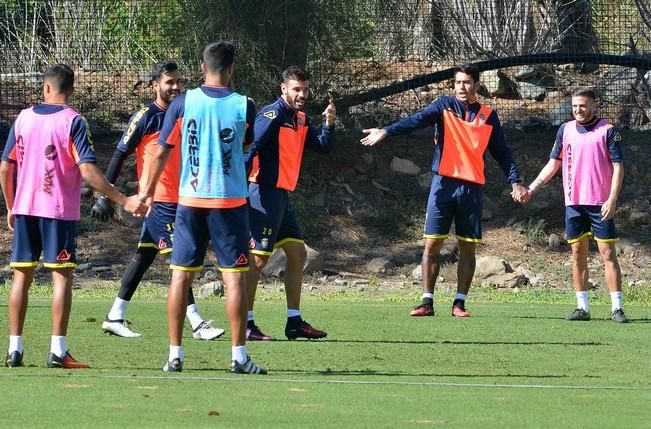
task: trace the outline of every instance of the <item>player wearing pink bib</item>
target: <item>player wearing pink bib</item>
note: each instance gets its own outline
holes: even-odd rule
[[[599,251],[604,262],[606,282],[611,295],[612,311],[611,316],[614,321],[621,323],[629,322],[622,309],[621,271],[617,258],[615,244],[618,238],[613,218],[615,214],[617,201],[621,189],[624,172],[620,133],[606,120],[595,117],[596,104],[594,91],[586,88],[579,88],[572,95],[572,109],[575,120],[563,124],[559,130],[548,163],[530,185],[527,199],[562,169],[563,185],[566,209],[566,235],[572,249],[573,261],[573,278],[578,306],[566,319],[571,321],[590,320],[588,297],[588,237],[593,236],[598,244]]]
[[[47,366],[57,368],[89,368],[88,364],[78,362],[67,352],[66,337],[72,298],[72,276],[76,263],[75,255],[77,222],[80,216],[80,195],[82,178],[95,188],[133,213],[144,214],[146,207],[136,198],[129,199],[110,185],[95,165],[95,155],[84,117],[66,105],[73,92],[74,72],[66,65],[58,64],[49,68],[44,75],[44,103],[23,110],[17,118],[9,134],[0,165],[0,183],[8,211],[7,220],[9,228],[14,232],[12,249],[11,266],[14,270],[9,302],[9,327],[10,335],[6,366],[15,367],[23,365],[23,343],[22,334],[28,300],[28,291],[42,252],[44,266],[52,270],[53,295],[52,302],[52,333],[50,353],[47,360]]]

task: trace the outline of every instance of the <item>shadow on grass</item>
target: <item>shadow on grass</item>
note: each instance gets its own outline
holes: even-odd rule
[[[379,371],[368,369],[355,369],[335,370],[328,368],[324,370],[301,370],[293,369],[271,368],[270,374],[277,375],[282,374],[286,375],[319,376],[390,376],[402,377],[406,376],[411,377],[444,377],[467,378],[521,378],[544,379],[555,379],[568,378],[568,375],[556,374],[544,374],[540,375],[499,373],[500,374],[444,373],[431,373],[400,371]],[[222,368],[200,368],[196,369],[192,369],[192,372],[221,372],[231,374]]]
[[[570,346],[608,346],[608,343],[594,342],[561,342],[539,341],[482,341],[468,340],[464,341],[452,340],[386,340],[382,339],[370,340],[329,339],[322,341],[301,341],[304,343],[316,344],[337,343],[362,343],[385,344],[406,344],[419,345],[417,344],[430,345],[438,344],[447,345],[521,345],[525,346],[534,345],[547,345]],[[281,340],[277,339],[272,342],[288,342],[291,340]]]

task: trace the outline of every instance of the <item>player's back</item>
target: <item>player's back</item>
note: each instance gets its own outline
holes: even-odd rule
[[[75,119],[80,116],[78,112],[66,106],[46,104],[41,104],[24,110],[19,114],[14,126],[15,144],[12,155],[17,164],[16,194],[13,210],[14,214],[31,215],[57,219],[74,220],[79,218],[81,176],[77,163],[79,155],[71,137],[71,132]]]

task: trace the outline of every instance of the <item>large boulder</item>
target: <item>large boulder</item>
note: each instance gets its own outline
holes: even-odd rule
[[[420,168],[416,164],[409,160],[397,157],[393,157],[393,158],[390,164],[390,168],[392,172],[405,175],[412,176],[418,175],[420,172]]]
[[[390,256],[383,256],[377,257],[372,259],[367,265],[367,269],[370,273],[377,274],[384,274],[393,267],[394,263]]]
[[[283,277],[285,271],[287,260],[285,252],[281,248],[277,248],[272,254],[262,272],[265,275],[270,275],[276,277]],[[306,245],[305,246],[307,253],[307,258],[302,271],[306,274],[323,271],[325,263],[324,255]]]
[[[478,258],[477,257],[474,278],[476,280],[481,280],[486,279],[492,276],[495,276],[513,272],[513,271],[508,262],[501,258],[493,256],[483,256]]]

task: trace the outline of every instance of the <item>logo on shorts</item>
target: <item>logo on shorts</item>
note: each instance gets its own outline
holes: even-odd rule
[[[56,259],[57,261],[62,262],[68,261],[71,259],[71,255],[66,249],[62,249],[64,250],[61,250]]]
[[[167,243],[162,239],[160,239],[158,244],[158,248],[160,249],[164,249],[167,248]]]
[[[54,160],[58,157],[57,152],[56,146],[52,145],[47,145],[44,151],[44,156],[49,160]]]
[[[236,262],[236,265],[239,266],[244,266],[248,265],[248,259],[247,257],[243,252],[238,258]]]

